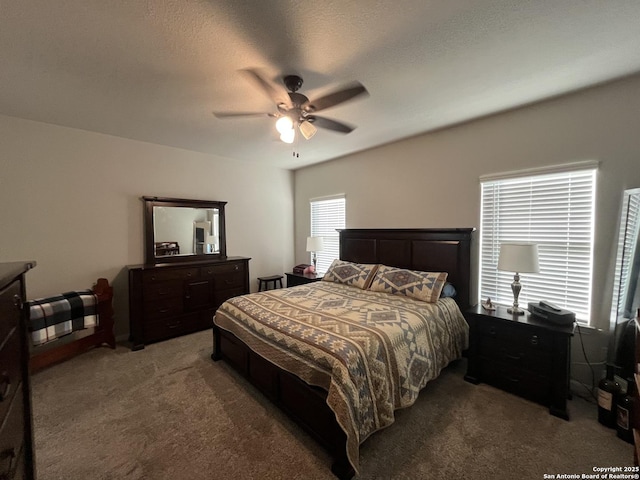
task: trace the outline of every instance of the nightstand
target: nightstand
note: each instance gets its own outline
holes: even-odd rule
[[[319,276],[315,274],[299,274],[288,272],[290,273],[286,273],[287,279],[287,287],[290,287],[310,283],[322,280],[323,276]]]
[[[464,313],[470,328],[470,337],[468,355],[468,369],[464,379],[475,384],[484,382],[507,391],[548,406],[551,414],[569,420],[566,401],[570,396],[569,386],[570,364],[570,340],[575,326],[559,326],[535,318],[528,313],[519,316],[508,313],[506,307],[496,306],[496,310],[491,312],[484,310],[481,305],[476,305]]]

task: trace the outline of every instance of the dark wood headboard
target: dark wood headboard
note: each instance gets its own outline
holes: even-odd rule
[[[448,272],[448,281],[452,283],[457,291],[456,301],[463,310],[470,306],[470,258],[471,236],[475,228],[456,228],[452,229],[340,229],[340,259],[357,263],[379,264],[415,270],[437,272]]]

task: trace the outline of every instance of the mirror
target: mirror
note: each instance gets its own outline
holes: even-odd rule
[[[153,197],[143,197],[145,204],[145,257],[148,264],[192,261],[216,256],[222,258],[226,257],[226,247],[224,209],[226,202]]]

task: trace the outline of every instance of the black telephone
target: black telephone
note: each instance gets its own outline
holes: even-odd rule
[[[529,302],[528,305],[528,309],[532,316],[559,325],[572,325],[575,321],[575,313],[562,309],[551,303],[546,301],[540,301],[539,303]]]

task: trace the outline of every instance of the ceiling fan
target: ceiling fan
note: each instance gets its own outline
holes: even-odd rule
[[[252,69],[243,70],[253,78],[276,105],[277,113],[247,112],[213,112],[217,118],[249,117],[256,116],[267,116],[277,118],[276,128],[280,134],[280,139],[286,143],[294,143],[297,128],[305,139],[310,139],[316,132],[318,127],[345,134],[351,133],[355,127],[324,117],[315,115],[316,112],[332,107],[362,95],[368,95],[366,88],[357,81],[348,86],[313,100],[298,92],[303,83],[303,79],[297,75],[287,75],[282,78],[284,86],[270,82],[257,71]]]

